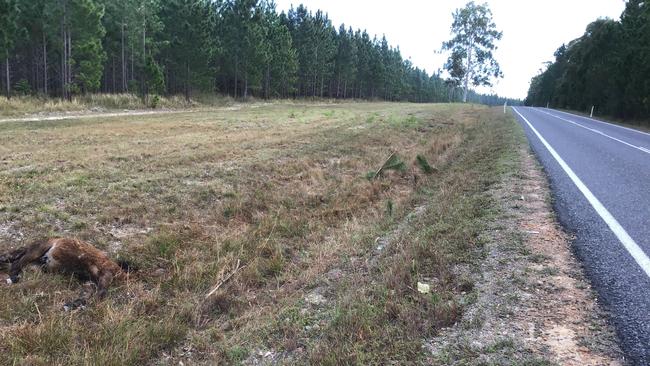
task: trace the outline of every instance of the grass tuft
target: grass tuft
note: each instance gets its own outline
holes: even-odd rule
[[[435,171],[433,167],[431,167],[431,166],[423,155],[417,154],[416,159],[417,164],[424,174],[431,174]]]

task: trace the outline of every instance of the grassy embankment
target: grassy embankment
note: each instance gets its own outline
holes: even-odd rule
[[[331,364],[401,362],[422,360],[422,341],[459,319],[465,305],[475,300],[472,281],[455,270],[460,265],[473,265],[483,258],[481,232],[495,216],[496,206],[487,190],[500,179],[505,159],[511,159],[516,127],[512,119],[496,109],[474,106],[364,103],[322,106],[273,104],[256,108],[120,118],[0,124],[0,250],[43,235],[77,236],[135,263],[140,269],[128,284],[112,289],[107,299],[83,311],[64,313],[60,306],[78,293],[81,284],[70,278],[27,271],[21,284],[0,286],[0,356],[2,363],[119,365],[176,362],[236,363],[269,351],[280,360]],[[397,153],[393,166],[372,178],[392,151]],[[431,284],[431,293],[424,295],[415,290],[418,281]],[[223,283],[212,297],[204,297],[217,283]]]

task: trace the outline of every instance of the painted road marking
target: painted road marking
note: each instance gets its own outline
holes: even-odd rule
[[[650,278],[650,259],[630,236],[615,218],[593,194],[588,188],[568,165],[554,149],[523,115],[514,107],[512,109],[523,119],[559,164],[580,191],[599,215],[605,222],[623,245],[628,252],[646,274]]]
[[[565,114],[571,116],[577,117],[589,120],[595,122],[619,128],[649,136],[650,136],[650,133],[649,133],[632,128],[626,127],[611,123],[602,121],[595,119],[583,116],[581,116],[566,112],[557,110],[549,109],[556,112]]]
[[[580,124],[576,122],[555,115],[539,109],[533,109],[535,110],[553,117],[573,124],[579,127],[586,129],[590,131],[601,135],[628,146],[636,149],[645,153],[650,154],[649,150],[641,146],[634,145],[627,142],[611,136],[599,130],[594,129]]]

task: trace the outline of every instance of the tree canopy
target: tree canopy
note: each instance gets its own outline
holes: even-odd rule
[[[496,25],[492,19],[492,14],[487,4],[476,4],[472,0],[463,8],[457,9],[453,14],[453,21],[451,29],[453,38],[443,44],[443,50],[452,51],[444,68],[449,72],[451,82],[455,85],[463,85],[464,94],[462,101],[466,102],[470,86],[491,86],[491,79],[502,77],[500,66],[494,58],[492,53],[496,48],[495,41],[502,39],[502,33],[496,30]]]
[[[240,98],[290,98],[311,97],[372,99],[420,102],[447,102],[460,100],[459,86],[447,84],[438,74],[431,75],[404,59],[399,48],[390,44],[386,38],[373,37],[365,31],[344,25],[336,27],[325,11],[312,11],[301,5],[286,12],[278,12],[272,0],[0,0],[0,61],[3,65],[2,82],[6,93],[28,93],[69,98],[73,95],[91,92],[182,94],[189,100],[194,93],[218,93]],[[474,101],[499,99],[470,93]]]
[[[650,115],[650,2],[639,0],[629,0],[619,21],[608,19],[599,19],[588,25],[583,36],[560,47],[555,53],[555,60],[548,63],[545,69],[532,79],[526,101],[527,105],[547,106],[577,110],[589,110],[593,105],[598,113],[628,119],[648,119]]]

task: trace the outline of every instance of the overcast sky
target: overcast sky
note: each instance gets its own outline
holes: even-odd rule
[[[538,73],[544,62],[552,60],[554,51],[561,45],[581,36],[589,23],[600,17],[619,19],[625,4],[623,0],[487,0],[498,28],[504,33],[495,55],[505,76],[494,87],[480,90],[484,92],[493,91],[503,96],[515,98],[525,98],[531,77]],[[431,73],[443,67],[447,56],[436,54],[444,41],[449,39],[453,10],[466,5],[466,0],[322,0],[275,0],[279,10],[288,10],[292,4],[296,7],[301,3],[313,11],[320,9],[328,13],[337,29],[340,23],[367,30],[370,35],[385,35],[391,45],[400,47],[403,57]]]

